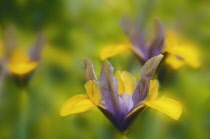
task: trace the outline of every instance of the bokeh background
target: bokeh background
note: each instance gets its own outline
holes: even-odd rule
[[[174,75],[164,78],[158,95],[167,95],[180,101],[183,106],[183,114],[179,121],[174,121],[163,114],[152,109],[148,109],[135,120],[128,133],[128,138],[133,139],[185,139],[189,138],[194,139],[206,139],[210,138],[210,100],[209,96],[210,90],[210,66],[209,62],[210,56],[210,1],[206,0],[176,0],[172,1],[164,0],[0,0],[0,33],[1,51],[3,44],[3,35],[8,26],[14,26],[17,37],[11,37],[11,41],[16,40],[18,48],[26,52],[32,47],[37,37],[38,31],[44,31],[47,38],[40,65],[34,73],[32,78],[28,87],[29,100],[28,107],[28,115],[26,134],[28,139],[108,139],[117,138],[119,133],[98,109],[94,109],[84,113],[61,117],[59,115],[60,108],[65,101],[76,94],[86,93],[83,86],[85,82],[83,59],[86,57],[93,61],[98,75],[103,62],[100,60],[99,53],[101,48],[106,45],[116,43],[124,43],[127,39],[120,25],[121,18],[126,15],[131,17],[136,20],[147,36],[153,32],[154,21],[155,17],[161,19],[167,29],[175,29],[183,36],[197,43],[201,56],[201,67],[197,69],[187,66],[187,65],[172,73]],[[18,138],[19,125],[20,101],[20,89],[16,84],[11,76],[8,74],[1,80],[0,97],[0,139],[14,139]],[[130,51],[108,59],[110,60],[116,70],[126,70],[134,74],[139,79],[139,71],[141,66]]]

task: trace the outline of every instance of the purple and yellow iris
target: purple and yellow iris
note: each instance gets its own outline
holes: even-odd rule
[[[135,54],[141,63],[142,64],[143,64],[148,60],[153,57],[166,52],[170,54],[166,57],[166,63],[170,65],[172,68],[177,69],[181,67],[185,64],[187,64],[194,68],[196,68],[200,67],[200,56],[198,48],[197,50],[197,46],[194,42],[190,41],[186,41],[186,39],[180,39],[177,34],[173,31],[169,31],[165,32],[164,26],[160,20],[156,20],[155,27],[155,32],[153,40],[148,44],[145,42],[147,42],[144,35],[143,34],[141,28],[140,28],[130,19],[127,18],[122,21],[122,26],[125,33],[128,38],[129,42],[130,43],[118,44],[114,44],[108,45],[102,48],[101,51],[100,56],[102,60],[103,60],[121,53],[127,50],[129,50]]]
[[[71,114],[77,113],[84,112],[93,108],[98,107],[102,112],[113,124],[116,128],[122,132],[126,131],[129,126],[138,115],[140,113],[148,107],[150,107],[158,110],[177,120],[181,115],[182,111],[182,107],[178,101],[165,97],[161,98],[157,98],[158,85],[158,81],[152,79],[158,66],[160,62],[164,55],[160,55],[152,58],[145,63],[140,72],[141,76],[140,80],[136,81],[135,77],[133,75],[126,71],[121,72],[117,71],[115,75],[113,73],[114,69],[111,64],[107,61],[104,62],[99,79],[96,77],[93,65],[89,60],[85,60],[85,64],[86,68],[85,72],[85,76],[87,80],[85,87],[88,95],[82,94],[77,95],[71,98],[65,102],[60,112],[60,116],[65,116]]]
[[[128,38],[129,42],[130,43],[124,44],[114,45],[110,45],[103,48],[102,47],[101,54],[101,59],[104,60],[115,55],[120,53],[126,50],[130,50],[131,51],[135,54],[142,64],[143,64],[148,60],[153,57],[158,55],[162,53],[164,49],[165,31],[162,23],[160,20],[156,20],[155,29],[155,34],[153,39],[150,44],[147,44],[145,39],[142,33],[142,30],[133,22],[127,18],[122,21],[122,26],[124,31]]]

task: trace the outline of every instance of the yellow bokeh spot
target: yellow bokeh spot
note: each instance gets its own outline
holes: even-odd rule
[[[93,102],[94,101],[91,101],[87,95],[83,94],[78,94],[80,95],[77,95],[67,100],[63,105],[61,109],[60,114],[61,116],[65,116],[71,114],[84,112],[89,110],[96,106]]]
[[[199,68],[201,64],[200,61],[200,50],[199,50],[197,45],[192,42],[184,40],[179,39],[176,33],[172,32],[168,32],[166,38],[165,47],[165,51],[171,53],[169,54],[173,54],[167,58],[167,63],[173,67],[175,69],[177,69],[181,67],[185,63],[189,65],[194,68]],[[180,57],[182,59],[177,58],[176,56]],[[176,58],[177,60],[174,59]],[[177,62],[180,61],[182,62]]]
[[[130,45],[128,44],[113,44],[106,46],[101,49],[100,56],[101,60],[104,60],[108,58],[116,55],[121,53],[126,50],[129,50],[130,49]]]
[[[169,98],[158,98],[158,99],[151,101],[145,101],[145,103],[146,105],[159,111],[164,113],[170,117],[176,120],[178,120],[182,113],[182,107],[180,103],[173,99]]]
[[[27,56],[23,53],[19,51],[14,51],[9,61],[8,66],[11,73],[22,76],[23,75],[24,75],[32,71],[36,68],[38,63],[36,62],[31,62]]]
[[[87,93],[91,100],[97,105],[99,104],[102,98],[101,89],[101,85],[96,81],[88,80],[90,81],[86,82],[84,86],[85,86]]]
[[[136,87],[136,80],[134,76],[128,72],[126,71],[122,71],[124,72],[117,71],[115,75],[116,79],[117,77],[118,83],[118,93],[121,94],[126,93],[131,95],[133,94]]]

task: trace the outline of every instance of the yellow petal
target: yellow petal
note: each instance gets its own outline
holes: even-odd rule
[[[199,50],[197,45],[191,41],[186,40],[182,40],[178,37],[176,33],[172,32],[168,32],[170,33],[167,33],[165,47],[165,51],[171,53],[169,54],[173,54],[173,57],[171,56],[170,55],[168,59],[167,57],[167,63],[171,63],[170,64],[174,69],[178,69],[180,67],[185,63],[189,65],[194,68],[199,68],[201,64],[200,55],[200,50]],[[178,56],[182,58],[181,60],[177,58],[174,57]]]
[[[14,50],[16,51],[12,52],[10,59],[10,62],[13,63],[25,62],[29,62],[29,59],[27,55],[21,51],[19,50]]]
[[[178,38],[177,34],[173,31],[168,31],[166,34],[165,47],[164,48],[166,52],[170,52],[173,51],[174,47],[179,45],[180,44],[180,40]]]
[[[25,55],[22,51],[16,50],[12,53],[10,60],[8,64],[9,69],[11,72],[12,73],[17,75],[21,75],[20,76],[28,73],[34,70],[37,66],[37,62],[31,62],[27,56],[28,55]]]
[[[162,112],[174,119],[177,120],[178,120],[182,113],[182,107],[180,103],[173,99],[167,98],[159,98],[153,101],[145,101],[145,104],[150,107]]]
[[[124,72],[117,71],[115,75],[115,76],[118,80],[118,92],[119,94],[126,93],[132,95],[136,87],[136,80],[134,76],[128,72],[126,71],[122,71]]]
[[[158,81],[156,80],[150,80],[150,85],[149,92],[148,96],[146,100],[151,101],[156,99],[157,98],[158,88]]]
[[[176,70],[177,69],[178,69],[184,65],[185,63],[184,58],[183,60],[179,60],[176,55],[170,54],[169,54],[166,59],[165,61],[167,65],[168,63],[172,68]]]
[[[19,62],[15,63],[17,62],[11,62],[13,63],[9,63],[8,68],[9,66],[9,71],[10,69],[11,73],[18,75],[20,75],[20,76],[28,73],[34,70],[37,66],[37,62]]]
[[[89,80],[84,86],[85,86],[87,93],[91,100],[97,105],[99,104],[102,98],[101,89],[101,85],[96,81]]]
[[[123,52],[124,51],[129,49],[131,47],[127,44],[112,44],[114,45],[109,45],[102,48],[101,51],[100,56],[102,61],[103,60],[104,60],[110,57],[114,56]]]
[[[83,94],[78,94],[80,95],[77,95],[67,100],[63,105],[61,109],[60,114],[61,116],[65,116],[71,114],[84,112],[89,110],[96,106],[89,98],[88,96]]]

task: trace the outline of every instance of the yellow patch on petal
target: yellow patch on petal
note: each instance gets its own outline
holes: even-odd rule
[[[178,69],[184,65],[185,63],[184,58],[183,60],[179,60],[176,55],[170,54],[166,57],[165,63],[166,61],[166,64],[169,64],[172,68],[176,70],[177,69]]]
[[[118,83],[118,93],[121,94],[126,93],[131,95],[133,94],[136,87],[136,80],[134,76],[128,72],[126,71],[122,71],[124,72],[117,71],[115,75],[116,79],[117,77]]]
[[[128,44],[114,44],[106,46],[101,49],[100,56],[101,60],[104,60],[110,57],[114,56],[123,52],[124,51],[129,49],[130,47],[130,45]]]
[[[37,66],[37,62],[31,62],[27,56],[23,53],[19,51],[15,51],[12,55],[8,64],[9,69],[11,72],[12,73],[18,75],[24,75],[34,70]]]
[[[85,86],[87,93],[91,100],[97,105],[99,104],[102,98],[101,87],[101,85],[96,81],[88,80],[90,81],[86,82],[84,86]]]
[[[145,101],[145,103],[146,105],[159,111],[164,113],[170,117],[176,120],[178,120],[182,113],[182,107],[180,103],[173,99],[169,98],[158,98],[158,99],[151,101]]]
[[[96,106],[93,102],[94,101],[91,101],[87,95],[83,94],[78,94],[80,95],[77,95],[67,100],[63,105],[61,109],[60,114],[61,116],[65,116],[71,114],[84,112],[89,110]]]
[[[155,100],[157,97],[158,89],[159,85],[157,80],[150,80],[150,85],[149,92],[148,96],[146,100],[149,101]]]
[[[176,33],[172,32],[168,32],[166,37],[165,50],[167,52],[168,52],[173,55],[173,57],[171,56],[169,56],[167,63],[171,63],[170,64],[173,68],[177,69],[186,63],[187,64],[194,68],[199,68],[201,63],[200,62],[200,52],[198,49],[197,45],[196,45],[192,42],[184,40],[180,40],[177,35]],[[183,59],[176,58],[178,59],[176,61],[174,56],[179,56],[180,57]],[[177,62],[180,61],[182,62]]]

